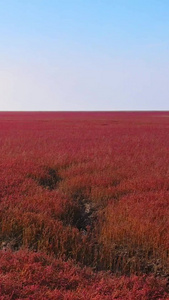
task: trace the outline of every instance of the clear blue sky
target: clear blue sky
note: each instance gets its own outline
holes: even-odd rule
[[[169,0],[163,0],[26,0],[0,0],[0,110],[141,110],[169,110]]]

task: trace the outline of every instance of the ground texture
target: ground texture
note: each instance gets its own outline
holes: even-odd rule
[[[17,299],[56,299],[71,300],[82,299],[86,300],[111,299],[169,299],[169,136],[169,112],[137,112],[53,113],[0,113],[0,118],[0,300]]]

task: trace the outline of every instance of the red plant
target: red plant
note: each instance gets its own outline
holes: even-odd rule
[[[169,126],[169,112],[124,113],[120,112],[74,113],[1,113],[0,112],[0,236],[2,273],[0,282],[1,286],[0,299],[62,299],[167,299],[167,282],[169,266],[169,236],[168,232],[169,222],[169,142],[168,138]],[[59,259],[64,270],[63,281],[61,273],[52,268],[52,262]],[[91,266],[96,272],[109,270],[115,275],[87,272],[84,266]],[[41,262],[36,264],[32,259],[43,256],[48,263],[48,267],[44,267]],[[73,259],[70,274],[65,267],[68,259]],[[77,276],[74,270],[77,263],[82,263]],[[24,252],[26,247],[32,252]],[[20,254],[23,260],[21,264]]]

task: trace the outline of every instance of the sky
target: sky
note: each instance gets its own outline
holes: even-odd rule
[[[169,110],[169,0],[27,0],[0,0],[0,111],[100,111],[129,110]]]

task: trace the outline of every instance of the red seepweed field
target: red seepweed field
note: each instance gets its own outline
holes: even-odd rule
[[[23,112],[0,112],[0,300],[26,299],[91,300],[102,300],[118,299],[122,300],[169,299],[169,112]]]

